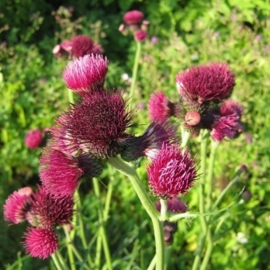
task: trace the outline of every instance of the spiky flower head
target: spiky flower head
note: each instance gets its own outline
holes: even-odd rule
[[[156,196],[164,199],[177,197],[180,194],[185,194],[193,184],[196,177],[196,169],[194,164],[194,160],[190,156],[189,152],[185,150],[180,149],[177,145],[172,145],[164,144],[161,149],[156,156],[151,165],[147,168],[147,172],[148,176],[150,189],[152,193]]]
[[[30,187],[26,187],[13,192],[8,198],[5,203],[3,209],[4,207],[4,217],[5,221],[9,221],[15,224],[25,221],[26,217],[26,214],[30,207],[30,202],[29,197],[32,193],[33,192],[31,188]]]
[[[184,100],[192,103],[203,104],[204,102],[217,101],[221,101],[229,97],[235,84],[234,74],[230,69],[228,65],[224,63],[209,63],[211,64],[193,67],[186,71],[179,73],[176,77],[177,88],[180,95]]]
[[[138,29],[134,34],[134,38],[137,42],[141,42],[145,41],[148,36],[148,35],[147,31],[140,29]]]
[[[32,257],[37,257],[41,259],[45,259],[52,255],[57,249],[58,247],[58,242],[56,233],[51,229],[41,228],[35,228],[29,227],[31,228],[28,228],[24,235],[24,241],[23,243],[27,253]]]
[[[89,37],[84,35],[79,35],[71,39],[72,49],[71,51],[72,53],[76,58],[81,57],[90,53],[91,55],[94,44],[93,40]]]
[[[45,189],[42,186],[38,191],[31,196],[31,202],[30,200],[31,207],[25,216],[27,220],[32,226],[40,228],[50,228],[55,227],[59,225],[70,224],[73,214],[73,208],[74,204],[72,196],[56,197],[52,193],[47,193]]]
[[[183,213],[187,211],[187,206],[181,199],[177,198],[173,198],[171,199],[167,199],[167,209],[169,212],[178,213]],[[155,205],[156,205],[157,210],[160,211],[161,207],[160,201],[157,201]]]
[[[33,130],[28,131],[26,135],[25,134],[25,139],[24,141],[26,146],[31,149],[34,149],[38,147],[42,144],[43,138],[42,132],[41,131],[37,129],[33,129]]]
[[[84,152],[89,152],[99,157],[104,158],[115,156],[121,151],[123,142],[128,135],[125,132],[131,123],[132,117],[131,113],[126,110],[126,103],[123,99],[120,93],[111,93],[103,91],[104,92],[96,92],[88,94],[81,103],[72,106],[70,110],[65,115],[65,117],[61,117],[56,121],[61,127],[64,130],[72,137],[76,138],[77,142],[73,145],[73,149],[83,149]],[[68,143],[70,143],[70,139],[68,139]]]
[[[231,100],[228,100],[222,104],[220,110],[220,116],[215,122],[212,128],[211,135],[214,140],[218,142],[220,142],[226,138],[230,138],[231,139],[235,137],[239,132],[240,128],[242,111],[242,106],[238,103]]]
[[[166,96],[162,91],[158,91],[158,92],[151,94],[150,98],[148,102],[148,109],[149,117],[151,121],[163,121],[172,116],[176,116],[178,113],[176,104],[173,103],[169,101],[169,100]]]
[[[121,153],[122,158],[127,161],[132,161],[144,156],[148,157],[152,161],[162,147],[163,144],[175,143],[177,141],[177,137],[173,126],[171,122],[167,120],[160,123],[156,122],[152,122],[146,130],[142,136],[129,136],[125,142],[125,147]]]
[[[80,57],[69,63],[67,65],[63,73],[63,78],[68,88],[72,89],[72,90],[81,95],[83,95],[90,91],[96,91],[103,88],[104,83],[105,79],[108,69],[108,62],[106,57],[99,55],[88,54],[82,57]]]
[[[46,190],[56,196],[60,196],[72,195],[76,189],[79,184],[79,181],[83,174],[83,169],[80,167],[77,159],[71,156],[68,156],[60,151],[49,147],[48,147],[43,150],[42,155],[40,159],[40,177],[43,185]]]
[[[142,22],[144,17],[144,15],[141,11],[135,10],[131,10],[133,11],[126,12],[123,18],[123,21],[127,24],[131,25],[134,24],[138,24]]]

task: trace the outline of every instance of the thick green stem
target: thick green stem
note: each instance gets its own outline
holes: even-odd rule
[[[127,164],[122,160],[118,158],[112,158],[108,160],[108,163],[114,167],[119,171],[124,174],[129,178],[134,189],[146,211],[150,217],[152,221],[154,232],[156,248],[156,259],[157,257],[156,266],[156,270],[164,270],[165,252],[164,238],[163,231],[163,226],[159,218],[159,214],[154,205],[150,199],[137,173],[134,168],[133,168]]]
[[[58,261],[60,262],[61,266],[61,268],[59,269],[64,270],[69,270],[69,269],[64,259],[59,251],[56,251],[55,253],[55,257],[56,256]]]
[[[181,133],[182,137],[181,135],[182,138],[181,147],[183,147],[183,148],[187,146],[190,136],[191,135],[190,132],[187,131],[183,128],[185,127],[181,127]]]
[[[99,215],[99,220],[100,226],[98,234],[98,241],[101,241],[102,243],[106,261],[107,268],[108,270],[112,270],[111,258],[108,243],[106,232],[104,224],[103,211],[101,201],[101,197],[98,179],[96,178],[93,179],[94,189],[96,196],[99,200],[99,207],[98,211]],[[99,261],[96,261],[100,266],[100,252],[98,252],[98,259]]]
[[[52,254],[51,257],[54,263],[57,270],[62,270],[62,267],[58,260],[56,255],[54,254]]]
[[[204,270],[207,269],[208,263],[212,254],[213,246],[212,232],[211,228],[209,228],[207,234],[207,247],[204,258],[201,265],[200,270]]]
[[[205,236],[201,236],[200,239],[193,264],[192,270],[197,270],[199,266],[200,262],[201,254],[204,246],[205,238],[206,233],[207,235],[207,223],[205,215],[204,216],[205,210],[205,188],[206,168],[207,144],[208,140],[208,134],[206,130],[202,130],[200,135],[201,137],[201,153],[200,167],[201,165],[199,184],[200,184],[199,195],[199,201],[200,217],[200,221],[202,229],[201,233]]]
[[[141,53],[141,42],[136,42],[136,51],[134,63],[133,68],[132,74],[132,78],[130,90],[130,96],[129,94],[130,100],[130,104],[132,103],[132,99],[134,95],[135,88],[137,77],[138,68],[140,55]]]
[[[162,221],[165,221],[167,218],[167,201],[162,199],[160,199],[160,203],[161,207],[160,212],[160,217]]]
[[[68,254],[71,270],[76,270],[75,262],[74,258],[74,254],[73,254],[71,245],[72,245],[71,241],[72,241],[66,227],[64,225],[64,230],[66,237],[66,243]]]

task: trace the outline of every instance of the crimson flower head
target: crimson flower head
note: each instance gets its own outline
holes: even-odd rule
[[[76,58],[81,57],[90,53],[91,55],[94,44],[93,40],[89,37],[84,35],[79,35],[71,39],[72,49],[71,51],[72,53]]]
[[[138,29],[134,34],[134,38],[137,42],[141,42],[145,41],[148,36],[148,35],[147,31],[140,29]]]
[[[205,102],[216,101],[221,101],[229,97],[235,84],[234,74],[230,69],[228,65],[224,63],[209,63],[211,64],[193,67],[186,71],[179,73],[176,77],[176,81],[178,90],[181,97],[186,101],[201,104]]]
[[[156,121],[160,122],[165,120],[172,116],[176,116],[178,113],[179,107],[178,109],[177,104],[175,104],[169,101],[169,100],[166,96],[162,91],[159,91],[151,95],[150,98],[148,102],[148,109],[149,117],[151,121]]]
[[[40,130],[36,129],[28,131],[26,135],[25,134],[25,139],[24,141],[26,146],[31,149],[34,149],[38,147],[42,144],[43,138],[42,132]]]
[[[92,55],[86,55],[83,57],[78,58],[73,61],[68,63],[63,73],[63,78],[68,88],[72,89],[72,90],[81,95],[85,94],[86,92],[93,91],[100,89],[103,89],[103,86],[108,69],[108,63],[107,58],[103,57],[99,55],[95,55],[91,54]]]
[[[138,24],[142,22],[144,17],[144,15],[141,11],[135,10],[131,10],[133,11],[126,12],[123,18],[123,20],[126,24],[130,25],[134,24]]]
[[[55,227],[59,225],[70,224],[73,214],[73,208],[74,204],[72,196],[56,197],[53,194],[47,193],[45,189],[42,186],[38,191],[31,196],[31,200],[30,202],[31,206],[29,210],[26,215],[26,219],[32,226],[40,228],[51,228]]]
[[[71,156],[66,155],[60,151],[48,147],[43,150],[43,153],[40,159],[40,177],[43,185],[46,190],[56,196],[61,196],[72,195],[76,189],[82,176],[84,172],[79,166],[77,159]]]
[[[185,194],[193,184],[196,177],[196,169],[193,160],[188,152],[181,149],[176,145],[172,145],[164,144],[161,149],[156,156],[151,165],[147,168],[147,172],[148,176],[150,189],[153,194],[158,197],[164,199],[177,197],[180,194]]]
[[[151,123],[142,136],[134,137],[136,136],[130,136],[125,142],[125,146],[122,152],[121,151],[121,156],[124,160],[129,161],[133,161],[141,157],[145,156],[152,160],[154,159],[158,152],[162,147],[163,144],[175,143],[177,141],[177,137],[173,126],[170,121],[164,121],[160,123],[156,122]]]
[[[26,217],[26,214],[29,209],[30,205],[30,197],[28,197],[32,194],[33,190],[29,187],[25,187],[13,192],[8,198],[5,203],[3,209],[4,207],[4,217],[5,221],[9,221],[15,224],[25,221]]]
[[[58,242],[56,233],[51,229],[43,228],[35,228],[29,227],[23,237],[24,239],[24,244],[26,251],[30,256],[35,257],[37,257],[41,259],[45,259],[52,255],[57,249],[58,247]]]
[[[236,102],[235,102],[231,100],[228,100],[222,104],[220,110],[220,116],[216,122],[214,124],[212,128],[211,135],[214,140],[218,142],[220,142],[226,138],[226,137],[231,139],[235,137],[239,132],[241,124],[242,106]]]
[[[82,151],[91,153],[100,158],[108,158],[116,155],[121,151],[123,143],[128,135],[125,132],[131,123],[132,117],[131,113],[126,111],[126,103],[123,99],[120,93],[111,93],[105,91],[101,92],[96,92],[87,94],[82,102],[72,106],[70,110],[66,113],[64,117],[60,117],[57,122],[64,131],[69,134],[69,138],[65,138],[59,138],[63,140],[67,140],[67,143],[74,142],[70,147],[75,150],[78,149],[84,149]],[[76,138],[76,142],[71,140],[70,138]]]

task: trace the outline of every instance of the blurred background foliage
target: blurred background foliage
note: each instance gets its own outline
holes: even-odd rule
[[[216,240],[211,264],[213,269],[270,269],[268,260],[270,235],[269,208],[270,189],[269,180],[270,156],[270,122],[269,109],[270,65],[269,61],[270,51],[270,0],[229,0],[225,1],[173,0],[142,1],[124,0],[115,1],[109,0],[76,1],[44,0],[37,1],[23,0],[1,0],[0,5],[0,89],[1,93],[0,112],[0,202],[2,206],[10,193],[24,185],[38,185],[38,161],[41,149],[29,150],[24,144],[24,136],[28,130],[38,128],[44,131],[54,124],[54,119],[68,107],[68,97],[61,75],[68,60],[57,58],[52,54],[52,48],[62,41],[78,34],[88,35],[96,42],[102,45],[110,62],[108,77],[106,83],[108,87],[127,90],[130,84],[120,77],[126,72],[131,77],[135,48],[132,36],[122,36],[118,29],[125,12],[132,9],[141,10],[150,22],[149,39],[143,45],[138,76],[138,80],[133,107],[139,106],[136,116],[136,133],[141,133],[149,122],[147,114],[147,102],[151,93],[160,89],[166,93],[172,101],[178,100],[175,84],[175,75],[180,71],[193,65],[214,61],[227,62],[236,74],[237,83],[232,97],[242,103],[244,108],[244,132],[235,140],[221,144],[217,157],[218,161],[215,168],[216,192],[222,190],[231,179],[236,167],[244,163],[248,168],[248,174],[225,199],[223,207],[235,203],[220,230],[220,238]],[[115,269],[146,269],[154,249],[148,245],[151,241],[151,227],[129,183],[124,179],[116,177],[108,231]],[[24,226],[8,227],[1,217],[0,252],[0,269],[53,269],[49,261],[42,261],[25,256],[20,239]],[[197,241],[196,234],[200,229],[198,223],[192,220],[179,222],[179,228],[172,250],[171,269],[189,269],[192,264]],[[85,188],[83,209],[85,216],[85,221],[89,226],[89,237],[94,237],[95,223],[94,200],[90,183],[83,183]],[[196,186],[193,191],[183,197],[190,210],[197,211]],[[101,177],[105,193],[108,174],[106,169]],[[245,191],[251,192],[251,199],[247,202],[243,197]],[[239,234],[248,239],[247,244],[239,239]],[[143,165],[139,170],[142,176],[146,178]],[[195,154],[197,149],[195,143],[190,146]]]

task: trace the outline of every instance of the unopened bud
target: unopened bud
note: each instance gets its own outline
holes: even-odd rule
[[[191,111],[187,112],[185,116],[185,120],[186,124],[188,124],[190,126],[194,126],[200,123],[201,117],[199,113],[195,111]]]

